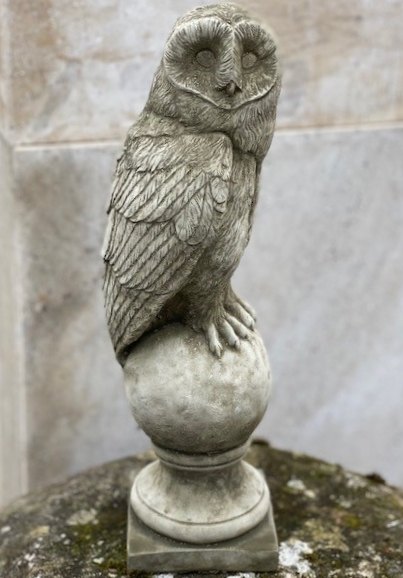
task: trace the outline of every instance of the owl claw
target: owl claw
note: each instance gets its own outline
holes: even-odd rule
[[[240,319],[244,325],[246,325],[249,329],[254,330],[256,323],[256,318],[257,320],[256,314],[252,307],[248,304],[240,300],[236,304],[236,305]]]
[[[249,313],[244,310],[242,311],[241,311],[240,315],[245,326],[249,328],[252,332],[255,328],[256,324],[256,320]]]
[[[225,340],[229,346],[237,350],[239,350],[241,346],[240,340],[229,318],[230,316],[225,315],[220,320],[215,323],[211,323],[205,328],[204,332],[206,335],[208,346],[210,350],[216,357],[220,358],[223,354],[224,348],[220,339],[221,338]]]
[[[231,321],[230,321],[238,335],[246,339],[249,337],[247,330],[253,331],[255,329],[256,319],[256,315],[251,307],[240,300],[234,301],[230,301],[226,306],[229,317],[231,317]]]
[[[230,346],[238,350],[240,349],[240,342],[238,337],[235,331],[233,326],[225,319],[223,319],[220,324],[220,333],[223,335]]]
[[[226,314],[226,318],[228,322],[232,327],[236,334],[242,339],[247,339],[249,338],[249,334],[248,330],[245,326],[245,324],[243,324],[237,319],[233,316],[227,313]]]
[[[255,324],[257,320],[257,315],[255,311],[252,306],[251,306],[247,303],[239,299],[239,303],[241,307],[242,308],[247,312],[252,319],[254,323]]]
[[[231,348],[239,351],[241,347],[241,340],[245,340],[250,338],[250,332],[254,327],[254,321],[250,314],[236,301],[231,301],[226,308],[221,309],[214,321],[193,325],[194,331],[201,331],[205,334],[208,346],[213,355],[219,358],[222,356],[224,350],[223,341]]]
[[[207,336],[208,345],[210,350],[216,357],[220,358],[223,352],[223,348],[219,339],[218,332],[215,325],[212,322],[208,327],[206,332]]]

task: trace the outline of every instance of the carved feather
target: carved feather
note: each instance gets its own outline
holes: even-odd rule
[[[232,146],[229,138],[221,133],[143,136],[129,133],[123,156],[118,160],[109,209],[109,218],[103,251],[106,268],[104,287],[108,324],[118,360],[123,364],[128,347],[150,328],[166,302],[183,287],[203,251],[214,237],[220,214],[225,211],[232,165]]]

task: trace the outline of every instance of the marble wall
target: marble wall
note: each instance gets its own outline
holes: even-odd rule
[[[357,0],[313,3],[309,0],[246,0],[242,2],[269,20],[279,35],[285,77],[277,133],[263,173],[262,193],[253,237],[236,278],[236,285],[258,308],[260,328],[269,349],[276,386],[272,404],[259,433],[280,446],[317,455],[364,472],[376,470],[392,482],[403,484],[403,423],[399,406],[403,393],[403,294],[402,271],[403,235],[403,118],[402,3],[398,0]],[[105,224],[104,210],[116,156],[125,132],[142,107],[168,31],[178,15],[195,4],[189,0],[69,0],[0,0],[0,255],[2,266],[0,281],[0,419],[0,501],[4,502],[23,492],[61,478],[79,469],[147,447],[147,441],[131,419],[104,321],[100,286],[103,267],[98,254]]]

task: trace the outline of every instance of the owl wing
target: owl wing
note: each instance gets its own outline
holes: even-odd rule
[[[232,145],[228,137],[220,133],[128,137],[122,157],[118,161],[108,213],[109,217],[103,250],[106,267],[104,286],[106,311],[110,333],[118,360],[123,364],[127,348],[150,327],[165,304],[184,286],[201,254],[213,238],[221,214],[225,211],[232,165]]]

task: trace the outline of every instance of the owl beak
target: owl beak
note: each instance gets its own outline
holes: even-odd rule
[[[234,96],[234,95],[237,91],[241,91],[241,88],[236,84],[234,80],[231,80],[225,87],[225,91],[228,96]]]

